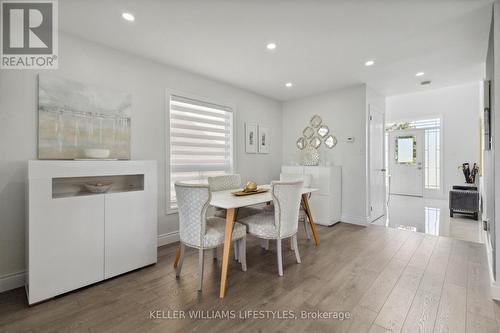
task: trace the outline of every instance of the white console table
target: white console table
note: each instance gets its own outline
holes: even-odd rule
[[[55,296],[157,262],[157,172],[156,161],[29,161],[28,169],[27,190],[26,262],[27,266],[26,288],[29,305]],[[113,184],[110,190],[103,194],[94,194],[85,190],[84,183],[94,184],[99,182]]]
[[[315,218],[315,223],[322,225],[329,226],[341,221],[341,205],[342,201],[341,197],[342,193],[341,188],[341,167],[337,166],[282,166],[281,173],[302,175],[307,174],[312,176],[312,182],[311,187],[319,189],[313,194],[309,200],[312,212]]]

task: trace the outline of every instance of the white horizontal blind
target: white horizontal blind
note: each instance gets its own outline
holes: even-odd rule
[[[176,181],[201,182],[206,181],[208,176],[227,174],[232,172],[233,165],[232,142],[232,110],[228,107],[171,94],[170,101],[170,209],[177,209],[174,185]]]

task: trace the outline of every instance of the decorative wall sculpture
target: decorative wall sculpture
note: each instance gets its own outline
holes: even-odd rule
[[[323,143],[329,150],[336,146],[337,142],[336,137],[331,134],[328,126],[324,123],[319,115],[314,115],[311,119],[308,126],[305,127],[300,137],[296,140],[296,146],[302,153],[302,165],[310,166],[319,164],[319,149]]]

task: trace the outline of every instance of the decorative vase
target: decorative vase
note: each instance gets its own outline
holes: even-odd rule
[[[317,166],[319,163],[320,158],[319,151],[315,148],[311,146],[308,146],[302,150],[302,165],[307,166]]]

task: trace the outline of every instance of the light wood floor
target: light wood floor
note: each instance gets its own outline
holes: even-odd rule
[[[377,226],[359,227],[342,223],[330,228],[318,227],[322,245],[318,248],[301,233],[298,240],[303,264],[296,264],[293,252],[286,246],[284,252],[284,277],[278,278],[275,262],[275,247],[271,246],[267,252],[260,248],[258,241],[250,238],[247,245],[248,271],[243,273],[233,260],[230,270],[228,291],[225,300],[218,299],[220,269],[207,252],[203,293],[196,292],[197,252],[189,250],[180,280],[176,280],[172,264],[175,254],[175,245],[160,247],[158,264],[65,295],[32,307],[27,306],[23,289],[17,289],[0,295],[0,332],[14,332],[37,331],[47,332],[66,331],[101,332],[105,331],[126,332],[220,332],[224,331],[299,332],[384,332],[390,330],[397,332],[499,332],[500,306],[488,297],[488,272],[484,245],[475,243]],[[150,319],[150,311],[162,311],[177,310],[291,310],[300,316],[300,311],[351,311],[353,319],[341,321],[329,319],[307,320],[300,319],[238,320]]]

